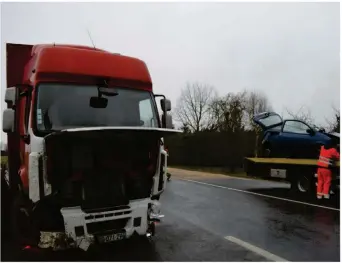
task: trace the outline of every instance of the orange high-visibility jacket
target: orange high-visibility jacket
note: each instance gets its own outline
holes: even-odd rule
[[[338,152],[335,148],[325,149],[324,146],[321,146],[320,154],[318,162],[318,166],[324,168],[330,168],[333,164],[334,160],[338,160],[340,158],[340,154]]]

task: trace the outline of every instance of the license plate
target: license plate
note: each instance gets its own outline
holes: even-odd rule
[[[286,170],[282,169],[271,169],[271,172],[270,176],[272,177],[286,179]]]
[[[111,234],[98,236],[98,241],[101,243],[107,243],[116,241],[125,239],[126,238],[126,234],[125,232],[122,232],[118,233],[113,233]]]

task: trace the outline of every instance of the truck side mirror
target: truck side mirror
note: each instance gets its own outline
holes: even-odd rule
[[[171,111],[171,101],[167,99],[162,99],[160,102],[162,110],[163,110],[163,112]]]
[[[167,114],[163,114],[162,117],[162,124],[163,128],[172,129],[173,129],[172,116],[166,113]]]
[[[17,91],[16,87],[10,87],[6,89],[5,94],[5,102],[9,104],[11,104],[12,108],[15,104],[16,98],[16,89]]]
[[[3,125],[2,123],[3,128],[3,132],[8,133],[14,132],[15,130],[15,110],[11,109],[5,109],[3,112]]]

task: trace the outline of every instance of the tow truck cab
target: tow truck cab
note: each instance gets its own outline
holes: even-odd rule
[[[142,236],[149,233],[152,222],[150,214],[165,187],[166,171],[166,156],[163,149],[163,137],[178,132],[172,128],[172,117],[166,113],[171,110],[171,103],[164,96],[153,94],[151,77],[145,63],[140,60],[94,48],[71,45],[31,45],[7,44],[7,87],[5,97],[7,108],[3,113],[3,130],[8,136],[9,188],[12,194],[8,203],[11,211],[25,211],[26,216],[11,218],[12,225],[18,224],[18,228],[28,224],[32,231],[17,229],[17,232],[28,233],[25,237],[41,247],[54,247],[58,239],[68,240],[64,246],[77,246],[85,249],[96,240],[100,242],[107,242],[130,237],[134,234]],[[157,96],[163,97],[161,101],[162,117],[160,121],[156,101]]]

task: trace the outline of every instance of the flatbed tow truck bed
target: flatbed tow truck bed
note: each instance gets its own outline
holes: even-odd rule
[[[319,160],[313,159],[299,159],[281,158],[245,158],[248,160],[252,162],[258,163],[269,164],[279,164],[298,165],[310,165],[317,166],[317,161]],[[340,162],[336,162],[336,166],[339,167],[340,167]]]
[[[245,158],[244,163],[244,169],[247,175],[266,179],[283,180],[287,181],[291,183],[291,189],[298,193],[311,195],[316,193],[317,171],[317,159],[302,159],[280,158]],[[333,171],[332,190],[340,189],[339,188],[340,162],[336,162],[332,169]]]

